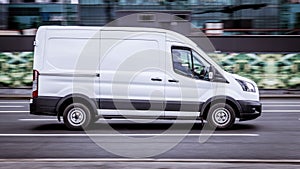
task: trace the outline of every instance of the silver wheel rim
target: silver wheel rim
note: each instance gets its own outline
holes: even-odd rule
[[[224,126],[228,124],[231,118],[231,114],[230,113],[227,109],[223,108],[219,108],[215,110],[214,109],[213,115],[213,119],[214,123],[218,125],[219,126]]]
[[[86,116],[85,111],[83,109],[76,107],[74,108],[72,108],[69,112],[67,117],[69,122],[74,126],[80,126],[85,122]]]

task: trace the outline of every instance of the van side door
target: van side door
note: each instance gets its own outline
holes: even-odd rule
[[[166,70],[167,70],[165,90],[165,97],[166,101],[165,116],[176,117],[196,118],[199,117],[202,104],[211,93],[212,85],[208,77],[208,71],[210,66],[201,56],[196,54],[191,48],[176,43],[168,42],[167,47],[169,51],[169,56],[167,56],[166,65],[167,65]]]
[[[163,107],[164,101],[164,83],[165,72],[164,67],[165,65],[164,60],[165,36],[163,33],[145,32],[110,31],[101,31],[101,48],[100,71],[100,110],[102,115],[123,116],[149,116],[158,117],[164,115]]]

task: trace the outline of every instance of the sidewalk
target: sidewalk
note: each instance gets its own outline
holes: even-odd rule
[[[3,99],[30,99],[32,90],[31,88],[0,88],[0,98]],[[260,90],[260,97],[263,98],[300,98],[300,90],[285,90],[279,89],[277,90]]]

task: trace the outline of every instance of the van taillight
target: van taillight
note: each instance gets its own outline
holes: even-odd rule
[[[32,98],[34,98],[38,97],[38,80],[39,72],[37,70],[33,70],[33,78],[32,93]]]

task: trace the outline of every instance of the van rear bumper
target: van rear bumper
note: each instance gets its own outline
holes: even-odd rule
[[[57,115],[56,106],[59,101],[62,98],[58,97],[44,97],[40,96],[42,97],[32,98],[30,101],[30,114],[37,115],[44,115],[55,116]]]
[[[258,101],[248,101],[240,100],[238,101],[241,107],[240,117],[240,121],[243,121],[255,119],[261,115],[262,109],[262,104]]]

